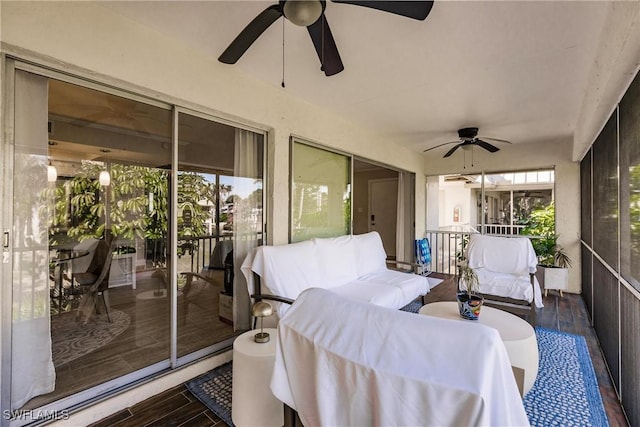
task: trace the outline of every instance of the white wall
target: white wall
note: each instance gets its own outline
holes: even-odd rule
[[[581,269],[579,245],[580,237],[580,186],[579,163],[572,161],[572,139],[568,136],[566,140],[537,144],[514,144],[507,150],[501,150],[495,153],[489,153],[483,150],[474,150],[474,168],[467,164],[465,169],[462,156],[456,154],[443,160],[444,153],[434,153],[425,159],[425,169],[429,175],[438,175],[460,173],[470,174],[484,172],[488,173],[517,170],[548,168],[555,168],[555,186],[556,230],[559,235],[558,244],[564,247],[573,261],[570,271],[568,292],[581,293]]]
[[[440,226],[448,227],[448,229],[453,230],[457,227],[468,225],[475,226],[476,220],[471,218],[471,203],[475,202],[475,197],[472,200],[471,189],[465,187],[464,181],[450,182],[445,182],[441,179],[440,189],[445,191],[445,196],[443,204],[440,208],[439,217],[439,222]],[[459,215],[458,222],[454,221],[454,208],[459,208]]]
[[[337,115],[290,96],[285,89],[256,81],[200,51],[192,49],[95,4],[86,2],[1,2],[1,39],[5,50],[16,52],[26,49],[25,56],[43,62],[41,55],[49,56],[54,66],[65,68],[68,63],[73,74],[79,66],[96,75],[97,79],[159,97],[163,100],[212,112],[221,117],[234,119],[270,130],[268,157],[271,187],[267,189],[271,210],[267,219],[271,234],[271,243],[286,243],[288,236],[288,172],[289,138],[292,134],[372,160],[416,173],[416,234],[422,236],[425,221],[424,204],[425,181],[421,157],[414,152],[395,144],[386,136],[378,135]]]

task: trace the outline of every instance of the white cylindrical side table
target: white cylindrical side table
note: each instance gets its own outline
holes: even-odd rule
[[[463,319],[459,314],[457,302],[434,302],[424,306],[419,310],[419,314],[428,315],[436,317],[473,323],[477,322],[496,329],[499,333],[507,351],[512,366],[524,370],[523,396],[534,386],[537,375],[539,364],[539,356],[536,336],[534,328],[523,319],[508,312],[487,306],[483,306],[477,321]]]
[[[260,330],[251,330],[237,337],[233,344],[232,408],[232,422],[239,427],[249,426],[280,427],[284,424],[284,405],[271,393],[270,384],[275,358],[275,349],[277,329],[267,328],[263,331],[270,334],[270,341],[266,343],[255,343],[254,336]]]

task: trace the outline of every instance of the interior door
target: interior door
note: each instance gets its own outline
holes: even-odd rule
[[[395,258],[396,254],[396,238],[397,216],[398,182],[397,178],[369,180],[369,210],[368,214],[369,222],[369,231],[377,231],[381,236],[384,248],[387,256]]]

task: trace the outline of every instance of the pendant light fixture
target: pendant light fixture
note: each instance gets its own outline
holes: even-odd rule
[[[48,162],[47,171],[47,181],[51,183],[53,183],[57,181],[57,172],[56,168],[52,164],[51,160],[49,158]],[[57,143],[53,141],[49,140],[48,143],[49,146],[53,146],[57,145]]]
[[[47,167],[47,181],[51,183],[55,183],[57,180],[57,172],[56,168],[52,164],[50,160],[49,163]]]
[[[99,182],[101,186],[109,186],[110,184],[111,179],[109,171],[105,169],[105,170],[101,171],[99,175]],[[106,149],[101,149],[100,151],[106,155],[106,154],[110,152],[110,150]],[[108,160],[107,163],[107,168],[108,166]]]

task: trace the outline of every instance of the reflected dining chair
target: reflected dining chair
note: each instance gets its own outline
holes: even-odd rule
[[[79,273],[74,276],[82,291],[82,297],[78,309],[77,317],[85,316],[84,323],[88,322],[95,309],[97,313],[97,302],[100,295],[102,298],[108,321],[111,322],[109,311],[108,286],[109,286],[109,275],[111,264],[113,257],[113,248],[111,244],[104,240],[100,240],[95,250],[94,255],[89,268],[86,273]]]

